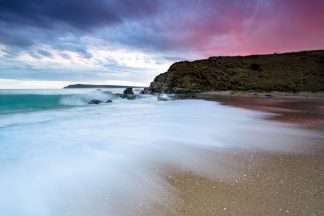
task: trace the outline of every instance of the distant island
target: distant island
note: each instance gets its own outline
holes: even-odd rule
[[[146,90],[153,92],[178,93],[221,91],[233,90],[238,91],[248,91],[265,92],[269,91],[290,92],[308,91],[313,92],[324,91],[324,50],[318,50],[314,51],[306,51],[278,54],[277,53],[264,55],[238,56],[227,56],[211,57],[207,59],[193,61],[191,62],[187,61],[177,62],[170,66],[167,72],[158,75]]]
[[[137,88],[142,88],[144,87],[137,86],[133,86],[117,85],[99,85],[83,84],[72,84],[74,85],[69,85],[64,87],[64,89],[71,88],[130,88],[128,87]]]

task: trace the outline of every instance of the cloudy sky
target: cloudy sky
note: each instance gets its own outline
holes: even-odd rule
[[[191,60],[216,55],[241,55],[319,49],[324,49],[324,0],[319,0],[0,0],[0,88],[54,88],[73,83],[114,84],[147,85],[158,74],[167,70],[173,62],[181,60]]]

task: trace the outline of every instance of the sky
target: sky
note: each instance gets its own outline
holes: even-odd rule
[[[213,56],[244,55],[319,49],[324,49],[324,0],[318,0],[90,0],[0,0],[0,88],[60,88],[68,84],[80,83],[136,85],[147,86],[153,80],[155,76],[167,70],[171,64],[177,61],[199,59]]]

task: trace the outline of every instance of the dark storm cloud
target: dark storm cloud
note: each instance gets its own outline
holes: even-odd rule
[[[77,46],[83,46],[78,42],[78,38],[87,35],[138,48],[159,51],[167,50],[203,52],[212,53],[217,49],[226,53],[238,50],[265,52],[275,44],[281,42],[279,38],[297,38],[289,41],[286,48],[299,47],[314,47],[323,33],[321,25],[324,21],[324,1],[318,0],[287,0],[283,1],[277,0],[252,0],[248,1],[238,0],[139,0],[73,0],[65,1],[43,0],[1,0],[0,5],[0,42],[11,46],[26,47],[39,43],[51,43],[54,47],[64,46],[78,52],[86,58],[92,57],[82,48],[75,49],[72,45],[62,44],[57,38],[71,34],[76,40]]]
[[[156,13],[159,8],[159,1],[141,0],[142,1],[126,0],[71,0],[65,1],[43,0],[2,0],[0,3],[0,19],[6,22],[26,25],[39,26],[45,28],[50,28],[59,23],[66,24],[81,29],[87,29],[95,27],[99,25],[109,25],[121,22],[126,19],[134,19]]]
[[[0,43],[6,44],[10,46],[23,47],[28,47],[38,43],[45,43],[65,34],[72,34],[78,36],[91,33],[93,29],[97,29],[103,26],[111,26],[120,24],[129,20],[136,20],[141,19],[147,16],[152,16],[158,12],[160,1],[140,0],[142,1],[124,0],[90,0],[92,1],[82,0],[56,1],[51,0],[0,0]],[[87,53],[84,57],[90,57]]]
[[[292,51],[306,49],[319,49],[324,47],[324,28],[321,27],[324,22],[324,1],[320,0],[252,0],[248,1],[238,0],[179,0],[175,1],[164,1],[162,9],[153,17],[149,17],[138,22],[132,20],[110,28],[106,31],[97,34],[109,41],[117,42],[142,49],[154,50],[158,52],[169,51],[177,51],[183,53],[198,53],[203,56],[216,55],[228,55],[262,53]]]

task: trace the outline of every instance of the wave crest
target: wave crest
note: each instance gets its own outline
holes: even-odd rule
[[[61,94],[50,95],[32,94],[14,94],[0,95],[0,111],[11,111],[19,109],[33,108],[38,109],[43,109],[56,108],[62,106],[78,106],[87,105],[90,100],[96,99],[101,100],[105,102],[109,99],[115,99],[116,95],[109,91],[98,90],[85,94],[69,94],[65,95]]]

